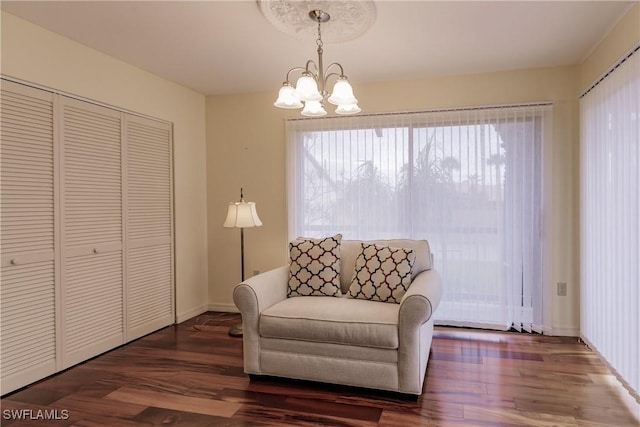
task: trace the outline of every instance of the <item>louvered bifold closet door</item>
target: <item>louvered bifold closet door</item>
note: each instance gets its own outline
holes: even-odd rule
[[[127,115],[125,119],[125,137],[126,217],[126,308],[126,340],[129,341],[168,325],[174,322],[174,301],[172,233],[172,142],[171,128],[169,124],[134,116]]]
[[[47,92],[2,80],[0,104],[1,109],[0,118],[0,246],[1,254],[0,277],[1,320],[0,329],[0,354],[1,390],[4,394],[55,372],[56,368],[55,326],[54,211],[54,148],[53,95]]]
[[[61,196],[62,252],[62,293],[61,302],[63,367],[67,367],[108,350],[124,342],[123,323],[123,276],[122,167],[121,145],[122,133],[122,113],[110,109],[61,96],[62,119],[61,128],[62,150],[62,192]]]

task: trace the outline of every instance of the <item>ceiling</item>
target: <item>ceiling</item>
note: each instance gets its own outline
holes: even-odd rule
[[[580,63],[636,1],[387,1],[375,1],[375,18],[370,28],[357,39],[336,44],[324,42],[324,63],[340,62],[353,85],[371,82],[413,79],[439,75],[465,74],[515,69],[560,66]],[[289,68],[303,65],[310,59],[316,59],[315,37],[297,38],[278,31],[263,15],[257,2],[250,0],[220,1],[3,1],[1,5],[3,10],[126,62],[204,94],[220,94],[271,91],[277,92]]]

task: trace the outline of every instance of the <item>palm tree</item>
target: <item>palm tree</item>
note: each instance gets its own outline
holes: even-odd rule
[[[365,161],[357,168],[355,177],[345,182],[340,199],[336,204],[336,208],[341,212],[342,222],[349,228],[357,227],[367,231],[379,230],[379,232],[388,232],[387,228],[391,225],[393,213],[391,208],[393,205],[392,188],[385,180],[383,175],[372,161]]]

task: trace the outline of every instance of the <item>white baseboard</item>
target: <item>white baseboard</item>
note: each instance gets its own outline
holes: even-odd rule
[[[208,307],[208,311],[222,312],[235,313],[239,313],[239,311],[235,304],[229,303],[231,304],[209,304]]]
[[[576,338],[580,337],[580,330],[577,328],[547,327],[543,327],[542,331],[544,335],[557,336],[576,337]]]
[[[192,318],[201,314],[207,311],[208,309],[207,305],[203,305],[193,308],[181,313],[178,313],[176,317],[176,323],[181,323]]]

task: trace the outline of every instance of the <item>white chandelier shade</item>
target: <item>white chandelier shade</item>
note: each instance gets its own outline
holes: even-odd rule
[[[301,115],[313,117],[327,115],[323,105],[325,99],[330,103],[337,106],[336,114],[354,114],[361,111],[356,98],[353,93],[353,89],[343,71],[343,67],[338,63],[333,63],[323,70],[323,44],[321,36],[321,23],[329,21],[330,17],[327,13],[321,10],[311,10],[308,15],[318,24],[317,51],[318,57],[317,63],[311,60],[307,61],[306,67],[295,67],[289,70],[285,81],[279,92],[277,100],[273,103],[275,107],[288,109],[303,108]],[[303,72],[296,82],[295,87],[291,85],[289,77],[294,70]],[[327,84],[330,77],[337,77],[331,95],[326,90]],[[315,73],[309,68],[313,67]]]
[[[343,106],[357,105],[357,100],[353,94],[353,90],[346,77],[340,77],[336,82],[334,86],[333,91],[331,95],[328,100],[331,104],[339,106]]]
[[[296,85],[295,92],[300,101],[308,102],[309,101],[321,101],[323,98],[318,89],[317,83],[310,73],[305,72],[297,81]]]
[[[357,104],[354,104],[350,105],[341,105],[334,111],[338,114],[344,115],[355,114],[361,111]]]
[[[292,85],[287,82],[284,83],[279,92],[278,99],[273,105],[280,108],[289,109],[295,109],[302,108],[303,104],[300,100],[296,93],[296,89]]]
[[[301,113],[302,115],[310,117],[316,117],[323,116],[327,114],[326,110],[323,107],[320,101],[306,101],[304,108]]]

